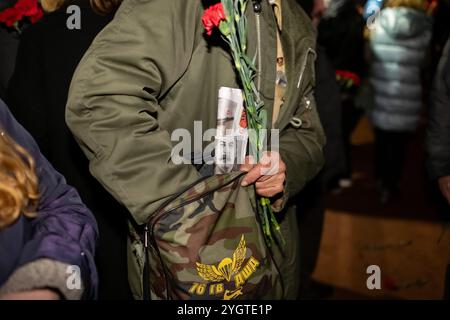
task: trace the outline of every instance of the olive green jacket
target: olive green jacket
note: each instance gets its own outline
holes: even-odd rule
[[[236,75],[228,49],[218,41],[214,44],[205,36],[201,20],[204,9],[200,0],[125,0],[111,23],[98,35],[80,63],[72,80],[66,114],[67,123],[89,159],[91,172],[117,199],[127,207],[138,224],[143,224],[165,199],[198,179],[199,175],[193,165],[174,165],[171,161],[171,151],[175,143],[170,140],[174,129],[184,128],[193,133],[194,121],[202,121],[203,130],[216,127],[218,92],[221,86],[238,88]],[[280,153],[287,166],[286,194],[291,195],[298,193],[309,179],[315,176],[323,165],[322,149],[325,139],[316,110],[313,96],[315,35],[309,20],[294,0],[283,0],[283,29],[281,38],[285,54],[288,88],[276,127],[280,129]],[[276,19],[267,1],[263,1],[260,23],[262,53],[260,66],[261,92],[270,115],[274,97],[276,70]],[[257,45],[256,16],[249,0],[248,13],[249,56],[255,56]]]

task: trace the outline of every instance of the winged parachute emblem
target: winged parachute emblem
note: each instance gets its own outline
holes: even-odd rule
[[[202,264],[197,262],[197,271],[200,277],[207,281],[214,282],[220,282],[225,280],[230,282],[233,276],[237,274],[241,269],[245,259],[246,255],[246,244],[244,236],[242,236],[238,246],[234,252],[232,258],[227,257],[222,260],[217,267],[213,265]]]

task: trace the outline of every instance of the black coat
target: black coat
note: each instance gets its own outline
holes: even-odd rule
[[[14,69],[17,50],[19,43],[19,36],[17,32],[8,28],[4,26],[0,25],[0,90],[0,99],[5,99],[6,95],[6,91],[9,81]]]
[[[427,138],[428,163],[427,164],[429,173],[432,179],[438,179],[442,177],[450,175],[450,38],[449,38],[439,65],[431,94],[431,98]]]
[[[362,76],[364,72],[364,31],[365,23],[363,17],[359,14],[353,1],[345,1],[345,3],[336,13],[336,15],[329,17],[324,17],[321,21],[318,27],[318,43],[324,47],[328,57],[336,70],[343,70],[350,71]]]
[[[330,181],[343,173],[346,167],[342,128],[342,110],[340,98],[340,90],[335,75],[335,71],[324,50],[321,46],[317,46],[317,57],[315,65],[316,73],[316,80],[315,95],[317,103],[317,108],[326,137],[327,142],[324,148],[325,165],[321,173],[322,184],[327,186]]]
[[[65,123],[65,108],[69,87],[74,71],[82,57],[96,35],[111,20],[112,16],[101,16],[93,12],[87,0],[69,2],[81,6],[81,30],[69,30],[65,24],[69,16],[64,8],[45,17],[41,21],[25,30],[22,35],[14,73],[8,89],[7,102],[11,110],[19,121],[35,138],[44,154],[59,172],[63,173],[70,184],[76,187],[87,206],[92,210],[99,224],[100,239],[97,257],[97,263],[100,281],[99,298],[129,298],[128,291],[126,260],[126,242],[127,224],[126,219],[127,211],[113,199],[89,173],[88,162]]]

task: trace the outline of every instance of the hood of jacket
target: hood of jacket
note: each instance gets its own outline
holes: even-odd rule
[[[430,29],[431,20],[425,13],[415,9],[398,7],[394,8],[387,8],[381,11],[380,24],[387,34],[396,39],[405,39],[417,37],[421,33]]]

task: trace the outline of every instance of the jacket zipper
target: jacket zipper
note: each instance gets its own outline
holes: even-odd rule
[[[304,56],[304,59],[302,63],[298,81],[297,85],[297,89],[300,89],[301,85],[303,81],[304,75],[308,62],[309,54],[313,54],[315,57],[316,53],[313,48],[309,47],[308,48],[308,49]],[[297,110],[296,108],[291,108],[293,109],[292,111],[287,118],[289,121],[286,125],[280,126],[279,129],[280,130],[284,129],[285,126],[289,124],[291,120],[294,116]]]
[[[316,53],[311,47],[309,47],[305,55],[305,56],[300,73],[298,82],[297,87],[299,89],[301,85],[303,78],[304,73],[307,65],[308,59],[309,54],[312,53],[315,57]]]

